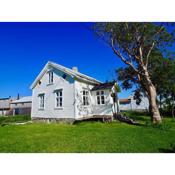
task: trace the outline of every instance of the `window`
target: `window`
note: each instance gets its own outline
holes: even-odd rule
[[[83,104],[84,106],[88,106],[89,104],[89,92],[85,90],[83,92]]]
[[[62,90],[58,90],[56,91],[55,92],[55,107],[58,108],[63,106],[63,94]]]
[[[105,100],[104,91],[98,91],[96,92],[97,98],[97,104],[100,105],[105,104]]]
[[[40,94],[39,97],[39,107],[40,109],[44,109],[44,94]]]
[[[53,82],[53,72],[51,72],[53,71],[49,72],[49,84],[52,84]]]

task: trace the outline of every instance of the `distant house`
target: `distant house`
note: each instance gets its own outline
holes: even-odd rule
[[[121,111],[125,111],[129,110],[138,111],[148,111],[149,107],[149,102],[147,98],[145,97],[143,97],[141,102],[138,106],[136,103],[136,101],[133,96],[129,96],[131,97],[120,99],[119,98],[120,110]]]
[[[0,98],[0,116],[4,116],[9,115],[10,107],[10,103],[12,100],[10,97],[8,98]]]
[[[33,120],[59,121],[61,120],[72,121],[79,120],[90,117],[101,116],[105,115],[111,117],[115,109],[116,100],[110,95],[115,93],[114,82],[110,83],[103,83],[95,79],[84,74],[80,73],[76,67],[70,69],[60,65],[52,62],[48,62],[40,73],[35,80],[31,86],[32,92],[32,109],[31,116]]]
[[[31,96],[28,96],[24,97],[19,98],[21,99],[15,100],[10,103],[12,105],[10,105],[13,112],[13,115],[18,115],[31,114],[32,98]]]

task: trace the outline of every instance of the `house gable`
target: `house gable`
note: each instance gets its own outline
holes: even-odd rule
[[[74,78],[68,74],[63,71],[51,66],[49,66],[45,68],[43,72],[41,72],[40,76],[37,80],[36,84],[32,90],[32,116],[33,118],[37,117],[44,118],[58,118],[59,115],[59,118],[74,118],[74,105],[73,107],[74,101]],[[56,92],[58,91],[62,91],[62,106],[58,108],[56,105]],[[49,83],[49,72],[53,72],[53,83]],[[41,101],[40,96],[44,94],[44,105],[42,110],[41,108]]]
[[[87,83],[96,85],[101,83],[101,82],[93,78],[83,74],[79,72],[77,72],[75,71],[60,65],[49,61],[45,66],[43,69],[32,84],[30,88],[33,89],[45,74],[50,70],[55,69],[53,70],[58,70],[58,72],[60,71],[65,74],[68,75],[73,79],[75,79],[83,81]]]

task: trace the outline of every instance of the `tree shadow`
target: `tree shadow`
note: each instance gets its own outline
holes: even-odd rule
[[[173,149],[169,149],[159,148],[159,152],[162,153],[175,153],[175,150]]]
[[[159,152],[162,153],[175,153],[175,143],[174,142],[170,144],[170,149],[159,148]]]

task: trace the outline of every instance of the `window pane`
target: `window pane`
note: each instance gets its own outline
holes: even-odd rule
[[[104,96],[101,96],[101,104],[105,104],[105,101]]]
[[[62,107],[63,101],[62,103],[63,99],[63,96],[62,98],[63,93],[62,90],[57,90],[57,92],[55,92],[56,96],[55,97],[55,106],[58,107]]]
[[[62,107],[62,97],[60,97],[60,107]]]
[[[49,83],[53,83],[53,72],[49,72]]]
[[[89,95],[88,91],[85,91],[84,89],[83,94],[83,104],[84,106],[89,105],[89,98],[88,93]]]
[[[56,102],[56,107],[60,106],[59,105],[59,99],[57,97]]]
[[[100,105],[100,98],[101,97],[97,96],[97,104]]]
[[[44,108],[44,95],[39,95],[39,106],[40,108]]]
[[[104,91],[101,91],[101,95],[105,94],[104,93]]]
[[[97,90],[96,95],[99,95],[99,91],[98,92]]]
[[[89,100],[87,95],[86,100],[86,105],[89,105]]]

